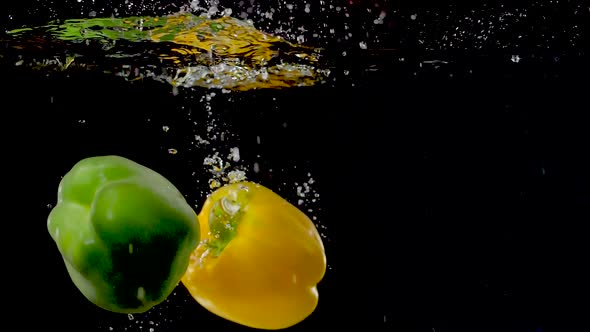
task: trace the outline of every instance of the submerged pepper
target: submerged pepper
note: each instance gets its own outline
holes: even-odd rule
[[[190,256],[198,244],[200,235],[197,216],[181,194],[166,178],[152,170],[125,158],[114,156],[102,156],[84,159],[76,164],[63,178],[58,188],[58,202],[49,215],[47,227],[61,254],[72,281],[86,298],[98,306],[111,311],[125,313],[137,313],[146,311],[166,298],[178,284],[188,265]]]
[[[205,308],[217,315],[240,324],[260,329],[279,329],[289,327],[303,320],[315,310],[318,302],[317,285],[323,277],[326,269],[326,257],[321,239],[313,223],[305,214],[275,193],[260,185],[248,181],[224,186],[215,191],[206,201],[199,215],[202,239],[191,258],[191,262],[182,281],[193,297]]]

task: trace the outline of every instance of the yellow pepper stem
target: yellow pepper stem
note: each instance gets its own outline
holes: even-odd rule
[[[205,242],[210,252],[214,257],[218,257],[229,243],[237,234],[237,230],[240,220],[243,215],[243,207],[247,205],[249,200],[248,187],[244,186],[240,186],[234,191],[230,192],[219,200],[213,203],[209,215],[209,228],[212,234],[213,239],[209,240]]]

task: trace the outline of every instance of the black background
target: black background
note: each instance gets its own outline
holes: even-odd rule
[[[361,1],[349,6],[354,39],[326,41],[328,58],[337,79],[334,83],[312,88],[234,93],[215,98],[211,106],[228,129],[238,134],[243,159],[252,162],[260,153],[262,172],[250,176],[294,201],[293,183],[310,171],[322,200],[317,215],[327,228],[326,251],[330,268],[320,286],[320,304],[314,315],[291,330],[345,329],[412,331],[579,331],[587,314],[587,224],[590,215],[590,149],[587,38],[588,6],[582,2],[520,3],[513,7],[498,1],[482,4],[381,3],[390,14],[385,24],[375,27],[366,23],[375,19],[364,11],[375,3]],[[99,154],[122,154],[167,175],[191,201],[202,201],[206,175],[197,183],[191,173],[199,170],[206,152],[190,147],[191,126],[186,119],[186,108],[192,107],[195,118],[204,117],[199,99],[207,90],[183,90],[175,97],[169,86],[150,81],[131,83],[97,73],[54,74],[49,77],[11,66],[2,66],[2,124],[5,208],[3,223],[3,279],[6,322],[24,330],[40,325],[49,330],[107,331],[110,325],[117,331],[139,331],[137,324],[126,317],[103,312],[85,301],[73,287],[44,225],[50,204],[54,204],[58,180],[78,159]],[[176,296],[149,319],[160,323],[155,331],[248,330],[214,316],[187,299],[182,287]],[[460,23],[466,15],[493,15],[527,9],[527,15],[501,32],[498,24],[485,31],[500,43],[477,44],[477,31],[469,31],[459,47],[441,43],[442,34],[456,25],[463,29],[477,27]],[[34,1],[11,6],[8,11],[23,22]],[[363,33],[372,34],[367,51],[357,47]],[[30,16],[31,23],[48,15],[43,7]],[[163,135],[161,125],[171,125],[177,136]],[[55,9],[67,18],[75,9]],[[171,145],[180,151],[176,156],[166,152]],[[336,56],[347,49],[348,57]],[[512,61],[517,53],[523,60]]]

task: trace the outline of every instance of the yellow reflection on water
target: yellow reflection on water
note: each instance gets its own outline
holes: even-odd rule
[[[188,87],[198,86],[209,88],[221,88],[235,90],[286,88],[296,86],[310,86],[322,81],[329,73],[318,68],[318,50],[289,42],[279,37],[257,30],[252,23],[230,17],[213,19],[188,13],[179,13],[174,15],[159,17],[97,18],[67,20],[62,23],[39,27],[14,30],[8,33],[16,37],[28,35],[37,31],[47,32],[56,39],[79,44],[83,42],[99,42],[104,43],[105,57],[120,59],[119,68],[135,67],[134,71],[117,70],[112,68],[102,68],[106,72],[113,72],[129,80],[148,77],[177,86]],[[137,54],[155,56],[158,60],[148,64],[138,65],[129,62],[138,57]],[[97,68],[91,64],[84,64],[86,58],[78,55],[75,60],[75,67]],[[35,65],[47,68],[47,63],[37,59]],[[127,47],[120,47],[121,41],[127,42]],[[64,66],[60,66],[59,70],[64,70]],[[151,48],[150,44],[159,45]]]

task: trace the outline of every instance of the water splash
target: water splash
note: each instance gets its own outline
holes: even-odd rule
[[[257,30],[251,23],[226,16],[214,19],[183,12],[172,15],[159,17],[142,17],[73,19],[38,27],[13,30],[8,32],[9,39],[4,42],[7,56],[0,57],[0,61],[13,61],[14,65],[27,66],[36,69],[71,70],[76,68],[97,69],[120,76],[130,81],[145,78],[150,78],[179,87],[199,87],[239,90],[267,88],[284,88],[296,86],[310,86],[323,81],[330,72],[318,69],[319,49],[291,43],[281,38]],[[16,53],[10,58],[10,49]]]

